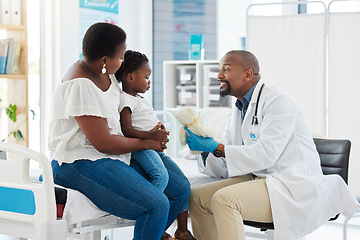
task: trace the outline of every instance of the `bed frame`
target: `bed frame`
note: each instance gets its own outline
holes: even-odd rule
[[[67,227],[66,221],[56,219],[56,206],[52,171],[49,160],[42,154],[18,145],[7,143],[0,143],[0,150],[7,153],[7,160],[1,159],[0,162],[0,233],[23,238],[40,239],[66,239]],[[42,183],[34,183],[30,181],[29,172],[30,159],[38,162],[41,167],[43,173],[44,179]]]
[[[21,239],[52,240],[81,239],[86,239],[101,240],[101,230],[130,226],[134,225],[135,221],[118,218],[112,215],[108,215],[100,218],[81,222],[76,224],[68,225],[66,220],[61,219],[57,219],[55,196],[52,171],[50,161],[42,154],[21,146],[9,143],[0,143],[0,150],[7,153],[7,159],[0,159],[0,234],[3,234],[17,237]],[[43,182],[33,181],[29,175],[30,167],[30,160],[36,161],[40,166],[42,170]]]

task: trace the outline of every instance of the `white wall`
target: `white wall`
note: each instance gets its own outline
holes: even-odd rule
[[[40,89],[41,99],[40,104],[41,118],[40,122],[41,128],[41,152],[48,156],[48,144],[49,127],[51,108],[51,100],[54,87],[60,78],[59,68],[53,66],[59,66],[60,54],[58,44],[59,38],[57,29],[58,27],[59,12],[55,10],[58,9],[58,1],[40,0],[40,26],[41,30],[40,43],[41,48],[40,53]]]
[[[217,49],[217,55],[219,60],[223,56],[229,51],[235,49],[243,49],[241,45],[241,38],[246,36],[246,12],[249,5],[252,4],[252,0],[244,0],[240,1],[236,0],[217,0],[217,40],[218,44]]]

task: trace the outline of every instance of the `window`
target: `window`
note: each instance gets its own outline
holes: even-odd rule
[[[41,117],[40,108],[40,0],[33,0],[27,4],[27,13],[28,35],[28,65],[29,69],[28,71],[29,75],[28,90],[29,116],[29,148],[40,151],[40,115]],[[33,117],[33,115],[31,111],[35,112]]]

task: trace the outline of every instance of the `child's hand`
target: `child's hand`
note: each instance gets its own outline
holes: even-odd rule
[[[158,125],[160,125],[160,129],[165,130],[166,130],[166,129],[165,125],[161,122],[159,122]]]
[[[165,128],[164,126],[160,121],[154,128],[150,130],[152,137],[152,139],[163,142],[165,143],[169,141],[167,137],[169,134],[169,132],[165,130]]]
[[[169,141],[167,137],[169,134],[169,132],[164,130],[158,129],[160,130],[153,131],[152,134],[152,139],[163,142],[167,142]]]

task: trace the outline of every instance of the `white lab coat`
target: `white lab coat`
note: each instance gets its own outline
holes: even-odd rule
[[[210,153],[207,158],[205,164],[201,157],[198,158],[198,165],[201,172],[208,175],[227,178],[252,173],[260,177],[265,177],[269,193],[276,236],[278,240],[286,240],[297,239],[313,231],[329,219],[339,213],[343,214],[346,218],[350,218],[360,206],[341,177],[337,175],[330,175],[324,176],[321,169],[319,156],[303,114],[295,101],[284,92],[276,88],[265,85],[260,97],[257,116],[259,121],[258,125],[251,124],[260,87],[263,83],[259,82],[254,90],[247,112],[242,123],[241,118],[241,112],[235,107],[230,115],[221,141],[225,146],[225,159],[215,157]],[[255,133],[255,139],[250,137],[250,133]]]

